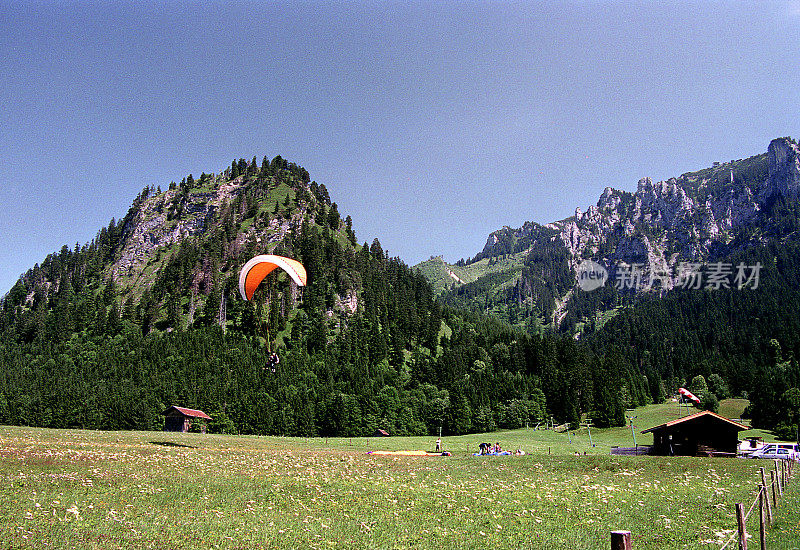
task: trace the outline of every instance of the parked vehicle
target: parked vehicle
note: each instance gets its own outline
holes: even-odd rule
[[[750,454],[750,458],[777,459],[784,459],[797,460],[800,455],[800,446],[792,443],[775,443],[771,444],[768,444]]]
[[[739,441],[737,452],[737,456],[744,458],[748,458],[755,452],[761,449],[766,445],[763,441],[761,437],[750,437]]]

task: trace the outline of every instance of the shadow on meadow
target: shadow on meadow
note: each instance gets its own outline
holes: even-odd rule
[[[166,447],[175,447],[195,449],[197,448],[196,446],[183,444],[169,441],[149,441],[147,442],[154,445],[158,445]]]

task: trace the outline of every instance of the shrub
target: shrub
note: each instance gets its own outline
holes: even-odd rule
[[[701,399],[700,403],[700,407],[702,410],[706,410],[714,412],[718,412],[719,408],[719,401],[717,397],[713,392],[707,391]]]

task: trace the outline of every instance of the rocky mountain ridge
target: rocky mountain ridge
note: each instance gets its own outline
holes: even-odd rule
[[[574,269],[585,259],[595,259],[608,266],[638,263],[647,265],[652,270],[676,274],[675,269],[680,262],[701,262],[713,260],[716,254],[733,241],[739,228],[753,221],[768,202],[779,196],[795,198],[800,191],[800,148],[791,138],[779,138],[771,141],[767,153],[746,159],[722,164],[716,163],[713,168],[654,183],[649,177],[639,180],[636,192],[631,193],[607,187],[596,204],[588,207],[585,212],[576,207],[575,216],[542,226],[529,221],[519,229],[504,228],[491,233],[481,254],[484,258],[497,255],[498,242],[535,240],[544,226],[557,232],[549,239],[561,242],[568,252],[570,266]]]
[[[575,332],[577,338],[584,322],[598,327],[635,299],[686,287],[690,276],[700,280],[716,267],[730,275],[730,283],[753,281],[734,258],[752,257],[756,250],[799,237],[796,221],[800,213],[800,146],[790,138],[773,139],[765,153],[723,163],[658,182],[643,177],[633,192],[606,187],[596,203],[585,210],[576,207],[574,216],[543,225],[529,220],[521,228],[504,227],[490,234],[483,249],[474,258],[451,265],[429,261],[418,266],[447,304],[492,314],[513,325],[535,332],[547,327]],[[608,276],[600,285],[587,290],[578,283],[586,265],[597,266]],[[456,282],[445,275],[454,268],[465,283]]]
[[[114,219],[100,231],[92,242],[75,248],[74,257],[91,257],[91,264],[80,268],[76,277],[67,265],[74,254],[65,246],[59,254],[53,254],[20,278],[7,303],[18,302],[24,309],[42,308],[58,295],[91,285],[109,301],[116,296],[118,309],[130,317],[147,320],[143,333],[158,325],[158,329],[188,328],[202,315],[201,323],[217,322],[224,327],[227,307],[242,307],[230,298],[238,295],[238,272],[246,260],[257,254],[273,253],[291,256],[304,253],[317,260],[320,247],[326,246],[335,252],[334,281],[318,282],[315,287],[324,298],[321,310],[333,325],[357,313],[361,305],[361,280],[346,263],[354,258],[357,247],[350,217],[343,221],[325,186],[311,181],[306,169],[277,157],[260,165],[241,159],[219,174],[203,174],[196,181],[191,174],[178,184],[172,182],[165,191],[148,185],[138,194],[125,216],[118,222]],[[297,292],[280,288],[267,300],[280,301],[280,315],[293,310]],[[327,271],[314,261],[307,268],[311,277]]]

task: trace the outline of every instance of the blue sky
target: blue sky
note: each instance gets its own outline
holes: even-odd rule
[[[641,176],[659,180],[724,161],[765,152],[771,138],[800,133],[800,2],[293,2],[1,2],[0,9],[0,296],[12,286],[20,274],[66,244],[87,243],[112,217],[122,219],[139,190],[148,185],[165,187],[190,173],[219,172],[236,159],[279,155],[306,168],[317,182],[326,184],[342,215],[351,215],[360,242],[379,238],[385,250],[412,265],[436,254],[451,262],[480,252],[489,233],[505,225],[518,227],[528,220],[547,223],[594,204],[605,186],[633,190]]]

